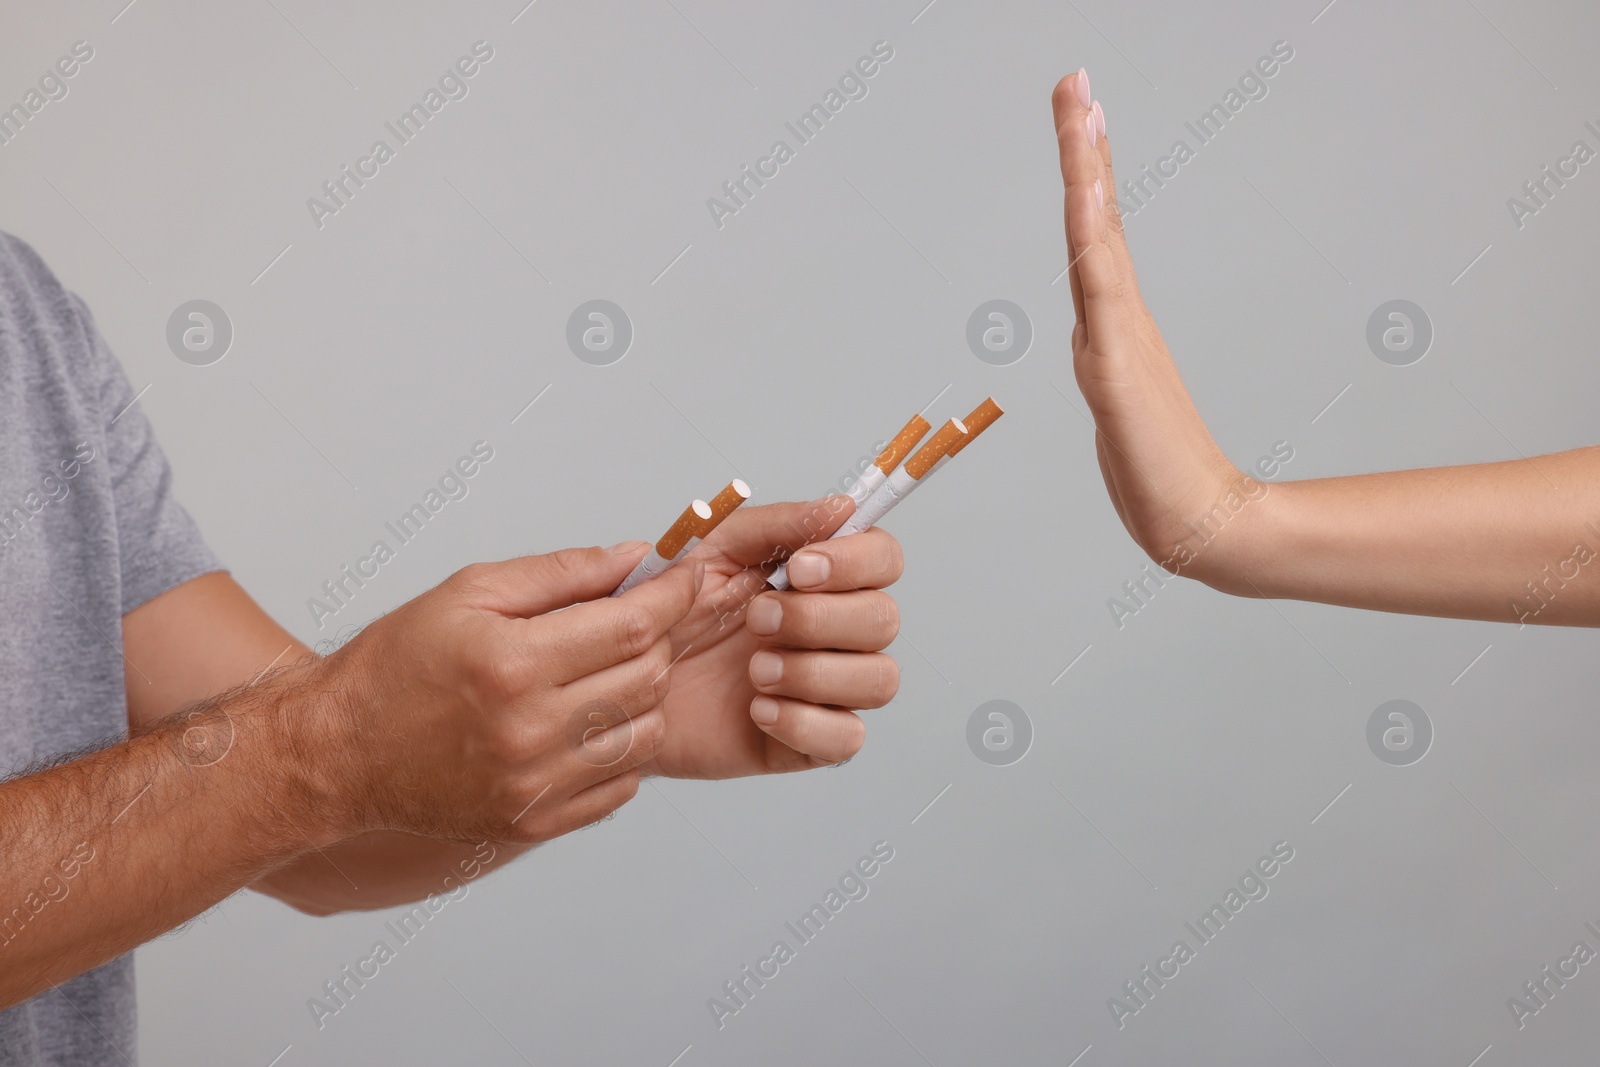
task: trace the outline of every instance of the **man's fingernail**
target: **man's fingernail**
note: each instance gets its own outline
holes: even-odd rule
[[[1097,131],[1100,136],[1104,136],[1106,127],[1104,112],[1098,100],[1094,101],[1091,109],[1091,113],[1095,120]]]
[[[1097,124],[1092,112],[1085,117],[1087,139],[1090,147],[1093,148],[1097,145]]]
[[[748,612],[748,627],[752,633],[761,636],[768,636],[778,633],[781,624],[782,612],[781,601],[775,596],[763,596],[756,599],[751,605]]]
[[[648,542],[639,540],[629,540],[615,544],[607,549],[608,553],[623,555],[629,554],[636,551],[640,548],[648,545]]]
[[[1081,105],[1086,108],[1090,107],[1091,97],[1089,79],[1085,68],[1080,67],[1076,81],[1076,88]]]
[[[705,565],[703,560],[692,560],[694,589],[697,596],[702,588],[704,579]]]
[[[768,686],[777,684],[781,679],[783,671],[783,661],[780,655],[772,651],[762,650],[754,654],[751,659],[749,671],[752,682],[759,686]]]
[[[827,580],[831,571],[831,562],[827,556],[819,552],[810,552],[802,551],[794,556],[789,562],[787,571],[791,584],[797,586],[815,586],[821,584]]]
[[[778,701],[770,697],[762,695],[755,697],[750,706],[750,714],[753,721],[764,726],[769,726],[776,722],[779,714],[779,706]]]

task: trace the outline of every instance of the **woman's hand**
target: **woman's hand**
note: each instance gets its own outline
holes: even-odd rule
[[[1075,375],[1096,424],[1096,449],[1103,477],[1118,515],[1137,543],[1165,568],[1209,581],[1240,547],[1239,527],[1255,517],[1238,501],[1253,501],[1266,492],[1263,484],[1243,475],[1222,455],[1194,407],[1155,322],[1142,301],[1117,206],[1110,148],[1101,106],[1091,98],[1088,77],[1082,70],[1059,81],[1052,98],[1063,180],[1071,289],[1076,316],[1072,342]]]
[[[1141,299],[1119,215],[1103,114],[1082,70],[1058,83],[1052,98],[1063,178],[1072,293],[1076,312],[1073,347],[1076,378],[1094,416],[1099,464],[1116,510],[1134,539],[1160,564],[1234,595],[1292,598],[1395,612],[1543,624],[1600,625],[1600,477],[1600,447],[1504,462],[1305,480],[1268,486],[1238,471],[1223,457],[1192,404],[1158,329]]]

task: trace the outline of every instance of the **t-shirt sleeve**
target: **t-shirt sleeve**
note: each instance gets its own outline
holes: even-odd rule
[[[165,591],[201,575],[225,569],[203,539],[195,522],[173,494],[171,469],[122,366],[103,340],[85,304],[75,295],[71,298],[88,340],[94,374],[98,382],[98,408],[105,454],[111,478],[120,567],[122,610],[125,614]]]

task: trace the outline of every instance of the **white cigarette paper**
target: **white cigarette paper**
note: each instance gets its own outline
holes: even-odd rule
[[[619,596],[643,582],[668,570],[679,556],[681,550],[700,528],[714,516],[711,506],[704,500],[696,499],[691,504],[614,591],[611,596]]]
[[[855,512],[828,540],[864,531],[872,527],[923,483],[956,446],[969,435],[961,419],[952,418],[903,465],[894,470],[864,502],[858,502]],[[777,591],[789,589],[786,564],[780,564],[767,581]]]
[[[872,462],[850,488],[848,494],[859,509],[885,482],[890,474],[908,456],[932,427],[920,413],[913,416]]]

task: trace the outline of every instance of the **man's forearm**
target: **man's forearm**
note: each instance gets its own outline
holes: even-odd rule
[[[272,896],[308,914],[322,916],[350,910],[369,910],[395,906],[454,891],[536,847],[528,844],[485,841],[473,844],[439,840],[390,831],[371,831],[300,856],[252,883],[251,888]]]
[[[267,682],[159,724],[150,731],[83,758],[0,784],[0,836],[6,860],[0,870],[0,1008],[8,1007],[121,954],[192,917],[312,847],[338,838],[331,815],[339,808],[332,788],[292,755],[310,747],[286,726],[298,718],[284,714],[286,703],[313,698],[302,681]]]
[[[1243,506],[1238,538],[1218,538],[1218,564],[1198,575],[1217,588],[1239,595],[1299,599],[1385,611],[1497,621],[1600,626],[1600,448],[1589,448],[1508,462],[1320,479],[1272,485],[1264,497]]]

